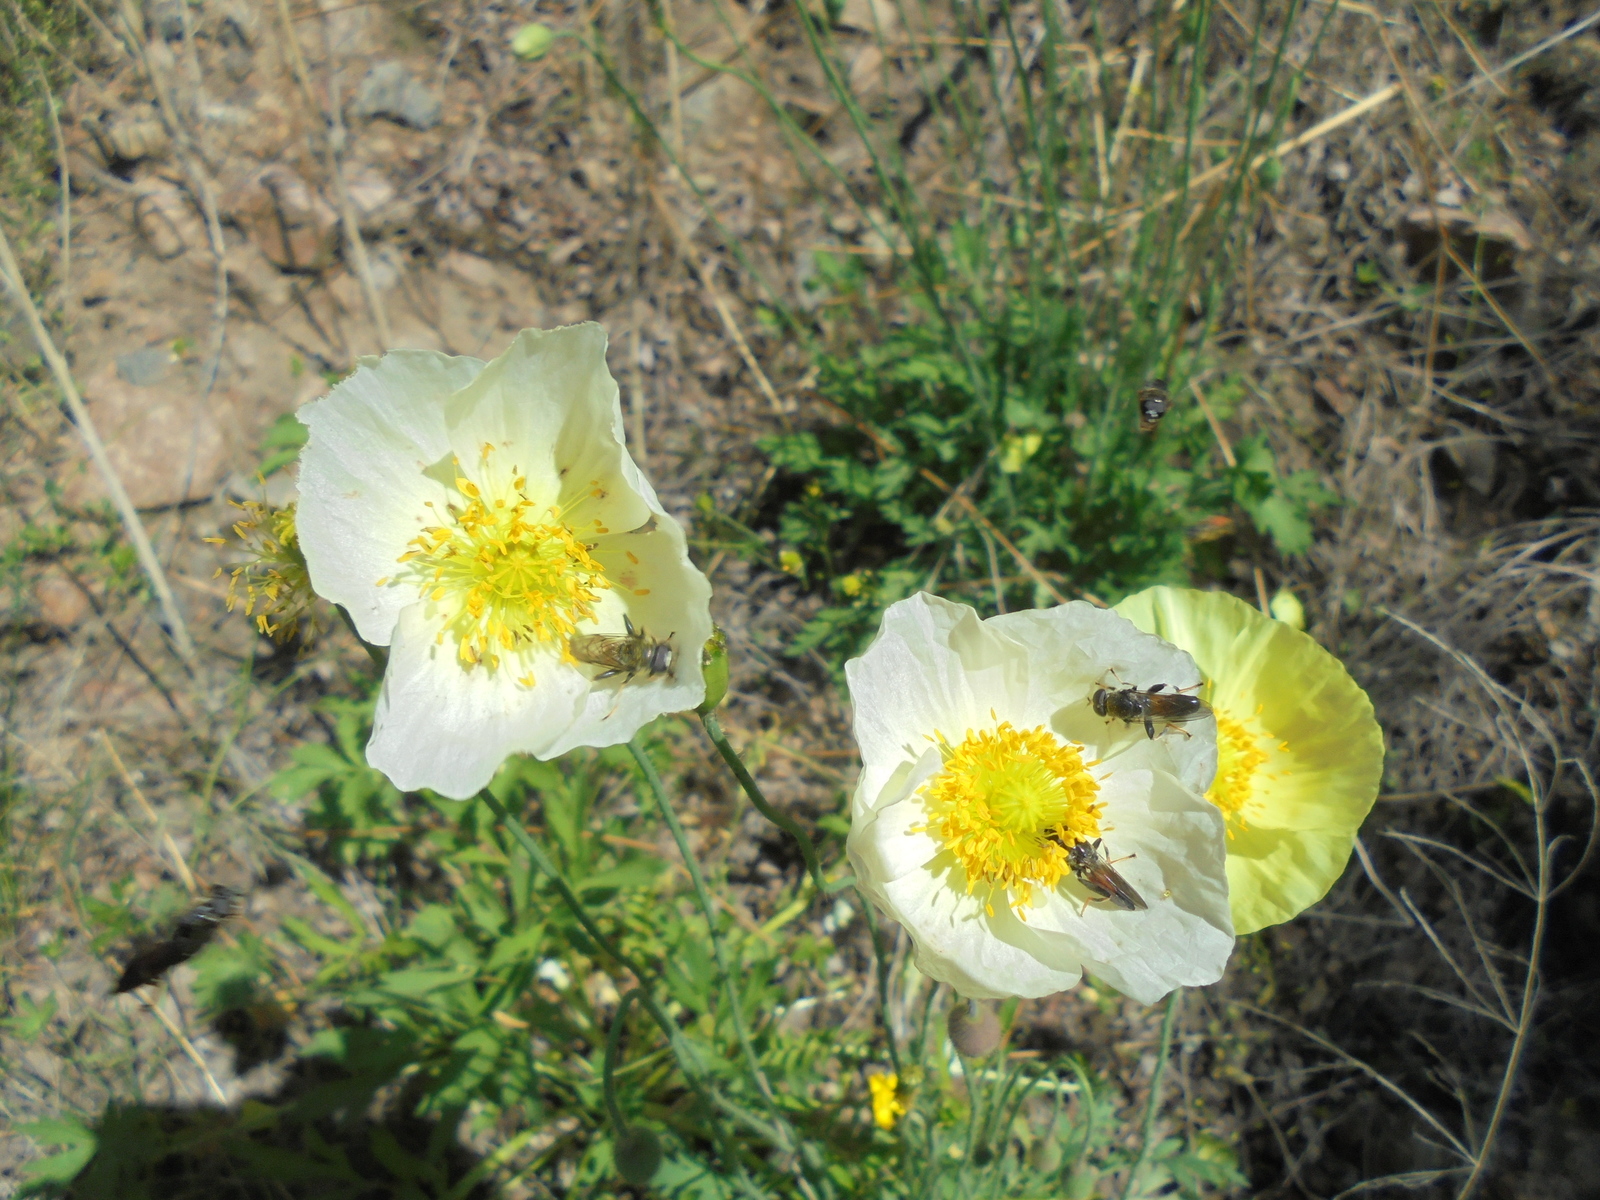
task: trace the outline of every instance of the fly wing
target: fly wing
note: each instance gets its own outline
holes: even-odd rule
[[[1208,705],[1197,696],[1170,693],[1159,696],[1151,696],[1150,711],[1160,719],[1168,722],[1175,723],[1197,720],[1209,715],[1211,711]]]
[[[1108,865],[1101,865],[1094,870],[1092,887],[1096,887],[1103,892],[1105,898],[1120,908],[1129,911],[1137,911],[1146,910],[1148,906],[1139,894],[1121,875]]]

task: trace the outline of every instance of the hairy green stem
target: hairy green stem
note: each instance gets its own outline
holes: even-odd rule
[[[885,1036],[892,1068],[897,1075],[902,1074],[902,1066],[898,1048],[890,1018],[889,1001],[890,967],[889,957],[884,946],[877,919],[877,914],[870,899],[858,887],[855,894],[862,905],[873,949],[876,971],[879,1017]]]
[[[667,797],[664,784],[649,757],[635,739],[627,744],[645,779],[649,791],[679,850],[708,928],[708,936],[730,1013],[730,1019],[753,1080],[775,1118],[781,1121],[770,1082],[762,1069],[745,1025],[741,1006],[722,941],[718,935],[715,907],[683,828]]]
[[[849,885],[843,881],[837,881],[831,888],[823,880],[820,861],[810,838],[794,820],[771,805],[729,741],[714,712],[701,714],[702,724],[719,753],[734,775],[754,807],[768,820],[789,834],[796,841],[814,885],[819,893],[828,894]]]
[[[603,1086],[604,1100],[615,1132],[619,1135],[626,1129],[627,1125],[616,1099],[615,1082],[615,1068],[620,1049],[621,1037],[627,1014],[634,1000],[640,996],[641,989],[636,987],[623,994],[613,1018],[608,1035],[603,1067]]]
[[[793,1170],[796,1184],[807,1200],[817,1200],[817,1193],[805,1170],[806,1165],[820,1169],[822,1164],[812,1147],[806,1146],[777,1104],[775,1093],[762,1067],[746,1026],[741,1003],[727,959],[722,938],[718,936],[714,905],[684,831],[668,798],[664,784],[645,751],[634,738],[628,745],[646,781],[649,790],[678,847],[707,924],[708,934],[734,1030],[749,1071],[777,1128],[786,1136],[780,1147],[795,1156]]]
[[[1177,988],[1171,993],[1166,1006],[1160,1031],[1158,1053],[1150,1085],[1150,1092],[1144,1116],[1139,1153],[1129,1171],[1122,1200],[1130,1200],[1138,1194],[1137,1190],[1147,1166],[1155,1142],[1155,1128],[1161,1104],[1164,1075],[1169,1061],[1173,1030],[1182,995],[1182,988]]]
[[[345,626],[363,648],[381,675],[386,671],[388,660],[388,648],[375,645],[366,641],[361,635],[349,613],[343,605],[335,604],[333,608]]]

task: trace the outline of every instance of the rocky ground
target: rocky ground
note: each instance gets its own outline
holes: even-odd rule
[[[755,436],[800,420],[804,363],[755,321],[756,272],[803,303],[817,248],[884,251],[799,170],[775,123],[739,81],[667,52],[640,10],[624,4],[448,3],[400,6],[153,0],[142,10],[85,8],[68,44],[35,27],[42,62],[59,50],[59,146],[43,156],[70,179],[70,242],[42,201],[9,228],[116,470],[160,554],[197,652],[181,654],[145,603],[77,431],[63,419],[19,309],[5,308],[0,352],[13,375],[0,472],[0,538],[12,563],[5,724],[9,776],[6,987],[14,1015],[53,1001],[69,1038],[61,1052],[10,1043],[0,1108],[10,1124],[132,1093],[202,1103],[203,1079],[135,1001],[110,999],[114,946],[87,944],[66,893],[125,904],[175,878],[174,852],[204,881],[257,887],[245,919],[263,925],[310,905],[271,873],[273,839],[296,829],[299,814],[261,789],[297,741],[326,736],[309,706],[364,659],[339,632],[298,658],[267,643],[225,605],[227,555],[202,539],[227,532],[236,498],[288,499],[290,475],[256,479],[275,425],[369,353],[403,344],[492,357],[519,328],[594,319],[607,325],[633,446],[669,507],[689,521],[702,494],[732,512],[767,486]],[[1267,432],[1282,462],[1316,469],[1342,498],[1307,560],[1240,563],[1238,590],[1253,595],[1252,570],[1301,594],[1319,636],[1372,692],[1391,740],[1388,791],[1353,869],[1316,916],[1247,944],[1229,981],[1197,998],[1180,1032],[1181,1118],[1243,1135],[1247,1168],[1262,1190],[1331,1196],[1369,1176],[1435,1167],[1411,1116],[1348,1057],[1399,1079],[1452,1122],[1489,1111],[1513,1043],[1525,1051],[1495,1178],[1496,1196],[1584,1197],[1600,1186],[1590,1141],[1598,1067],[1577,1016],[1593,999],[1600,910],[1585,876],[1548,910],[1539,1023],[1519,1033],[1416,997],[1449,988],[1482,1001],[1530,955],[1533,906],[1461,864],[1461,854],[1496,856],[1569,836],[1556,861],[1577,862],[1591,813],[1600,633],[1600,251],[1600,40],[1592,29],[1491,80],[1480,77],[1583,17],[1560,3],[1512,9],[1481,2],[1390,14],[1347,3],[1317,57],[1297,129],[1398,82],[1390,99],[1299,151],[1263,211],[1222,344],[1254,386],[1232,432]],[[819,665],[784,649],[816,601],[798,582],[705,546],[736,668],[729,723],[754,752],[773,800],[809,819],[833,810],[854,769],[843,708]],[[705,59],[757,66],[848,177],[861,163],[783,7],[679,4],[680,34]],[[1138,1098],[1153,1064],[1154,1024],[1145,1012],[1078,992],[1024,1008],[1022,1050],[1084,1052]],[[730,829],[731,797],[707,760],[686,775],[702,844],[743,871],[741,902],[759,916],[794,863],[755,819]],[[511,33],[531,19],[608,46],[604,65],[566,41],[535,63],[511,54]],[[849,0],[840,17],[864,85],[882,62],[872,31],[894,12]],[[278,1086],[272,1065],[236,1078],[214,1034],[194,1037],[230,1100]],[[606,69],[653,104],[666,144],[639,137]],[[1549,829],[1537,831],[1500,778],[1551,791]],[[34,1152],[26,1138],[0,1134],[0,1181]],[[1395,612],[1483,667],[1486,678],[1386,615]],[[675,154],[709,204],[702,208],[668,159]],[[1284,1023],[1334,1039],[1344,1059]]]

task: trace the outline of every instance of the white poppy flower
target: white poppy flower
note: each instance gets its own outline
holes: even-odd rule
[[[1225,872],[1225,827],[1219,811],[1202,797],[1216,770],[1216,727],[1206,719],[1148,738],[1143,726],[1095,716],[1094,690],[1119,678],[1130,685],[1184,687],[1201,679],[1191,657],[1113,613],[1082,602],[982,619],[970,608],[920,593],[889,608],[871,648],[845,667],[864,767],[854,795],[848,849],[861,888],[913,936],[919,969],[969,998],[1038,997],[1074,986],[1086,971],[1142,1002],[1152,1003],[1178,985],[1204,985],[1220,978],[1234,942]],[[1133,911],[1093,897],[1069,863],[1069,847],[1093,847],[1093,841],[1147,907]]]
[[[314,590],[345,609],[364,641],[392,647],[367,752],[369,762],[403,789],[427,788],[462,799],[484,787],[510,752],[553,758],[575,747],[617,745],[661,713],[693,709],[705,694],[699,650],[711,634],[708,582],[689,560],[683,529],[664,509],[626,451],[617,385],[605,365],[606,334],[596,324],[547,331],[526,330],[493,362],[412,349],[364,359],[350,377],[298,414],[311,432],[301,458],[298,528]],[[572,638],[586,633],[623,637],[630,627],[671,647],[670,669],[599,679],[605,668],[573,658]]]

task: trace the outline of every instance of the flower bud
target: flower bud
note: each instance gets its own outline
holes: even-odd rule
[[[1000,1045],[1001,1033],[999,1018],[991,1006],[973,1001],[958,1001],[950,1011],[947,1024],[949,1038],[960,1054],[977,1059],[991,1053]]]
[[[1275,594],[1270,602],[1269,609],[1272,617],[1297,630],[1306,630],[1306,615],[1301,601],[1290,590],[1282,589]]]
[[[643,1186],[649,1183],[661,1166],[663,1154],[659,1138],[649,1129],[642,1126],[629,1126],[618,1135],[613,1146],[613,1157],[618,1173],[624,1181],[635,1186]]]
[[[545,56],[555,39],[555,35],[549,26],[539,23],[529,23],[520,27],[513,35],[510,43],[513,54],[525,61],[533,61]]]
[[[705,698],[696,711],[702,715],[710,713],[718,707],[727,693],[729,682],[729,669],[726,634],[718,627],[713,626],[712,637],[707,640],[702,651],[702,667],[705,683]]]

